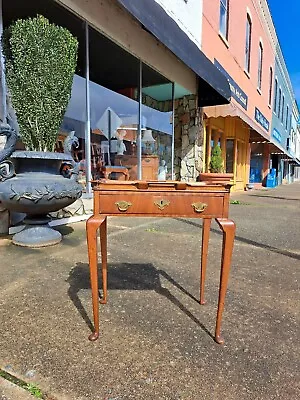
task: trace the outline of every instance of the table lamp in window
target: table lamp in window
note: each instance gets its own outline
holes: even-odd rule
[[[147,129],[143,131],[142,142],[142,153],[145,155],[150,155],[154,153],[154,143],[156,142],[152,135],[152,130],[148,129]]]

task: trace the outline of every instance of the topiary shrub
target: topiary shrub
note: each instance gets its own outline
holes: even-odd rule
[[[223,166],[223,162],[222,153],[221,149],[219,145],[215,145],[213,148],[211,155],[210,168],[210,172],[213,173],[222,173],[224,169]]]
[[[6,80],[13,106],[16,112],[22,140],[27,150],[46,151],[53,151],[60,126],[70,98],[73,79],[77,62],[78,40],[66,29],[52,24],[44,17],[39,15],[35,18],[30,18],[23,20],[18,20],[5,30],[3,36],[3,50],[5,58]]]

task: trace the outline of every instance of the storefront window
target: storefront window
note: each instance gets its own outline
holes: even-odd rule
[[[218,131],[219,130],[212,129],[211,142],[211,148],[213,148],[215,146],[220,146],[221,148],[221,138],[222,132]]]
[[[252,143],[251,146],[251,154],[250,167],[250,171],[249,182],[252,183],[258,183],[262,182],[263,157],[263,144]]]
[[[234,140],[232,139],[227,139],[226,142],[226,172],[229,173],[233,173],[234,171]]]
[[[89,28],[89,65],[90,81],[89,85],[90,105],[90,133],[91,155],[91,173],[92,179],[98,179],[104,176],[105,171],[109,171],[108,178],[125,180],[125,175],[118,171],[127,168],[131,179],[136,179],[135,172],[135,167],[128,163],[128,156],[136,155],[136,134],[138,127],[138,112],[139,108],[137,99],[139,70],[139,60],[125,51],[113,42],[92,28]]]
[[[236,158],[236,179],[241,181],[243,180],[244,170],[244,144],[242,141],[238,140],[237,141],[237,145],[236,149],[237,153]]]
[[[78,140],[78,142],[75,141],[73,146],[69,149],[75,161],[80,163],[79,181],[85,189],[86,183],[85,147],[85,132],[86,110],[86,98],[84,94],[86,87],[86,79],[76,74],[73,80],[72,93],[71,98],[60,129],[55,151],[62,152],[68,151],[65,147],[65,141],[68,136],[73,134]]]
[[[142,147],[142,179],[151,180],[165,180],[172,179],[172,134],[173,130],[172,125],[172,111],[173,107],[172,94],[172,83],[149,67],[143,64],[142,75],[142,135],[141,139]]]
[[[60,152],[66,151],[65,139],[69,136],[74,136],[74,146],[71,151],[75,161],[80,164],[80,181],[89,193],[91,188],[88,180],[103,178],[103,168],[116,167],[110,175],[110,179],[124,179],[125,175],[117,171],[117,169],[127,168],[131,180],[141,179],[150,180],[163,180],[172,179],[174,162],[173,111],[174,84],[98,31],[52,0],[29,0],[17,16],[12,2],[6,0],[2,3],[5,26],[18,17],[26,18],[40,13],[56,24],[67,28],[79,41],[78,63],[73,82],[71,98],[61,125],[55,151]],[[141,140],[141,156],[138,144],[139,132]],[[138,173],[141,165],[141,175]]]

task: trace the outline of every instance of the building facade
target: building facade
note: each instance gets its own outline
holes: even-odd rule
[[[282,131],[281,115],[274,113],[275,92],[285,89],[284,114],[288,105],[290,114],[293,107],[291,87],[276,47],[278,42],[266,0],[104,0],[42,0],[1,0],[2,27],[7,27],[13,20],[42,14],[52,22],[67,28],[79,39],[78,62],[70,102],[61,127],[56,150],[62,151],[64,141],[69,132],[75,131],[81,145],[75,154],[76,160],[82,164],[82,183],[87,182],[87,192],[91,192],[90,179],[99,177],[99,165],[126,166],[131,170],[131,179],[179,179],[189,181],[196,180],[199,173],[209,168],[212,145],[218,144],[222,147],[225,170],[234,173],[234,190],[242,190],[251,182],[264,183],[271,167],[276,169],[279,181],[291,176],[292,170],[286,167],[294,155],[287,149],[297,146],[290,125]],[[4,95],[5,76],[1,81]],[[2,95],[3,110],[6,102]]]
[[[59,134],[56,151],[63,151],[63,141],[74,130],[80,145],[75,154],[76,160],[82,164],[82,183],[86,182],[86,192],[91,193],[90,180],[99,176],[99,165],[124,166],[130,168],[130,179],[168,179],[195,180],[203,166],[203,106],[228,103],[230,96],[229,86],[225,78],[200,50],[201,34],[202,1],[193,0],[160,1],[151,0],[54,0],[1,0],[1,24],[4,29],[17,19],[43,15],[55,24],[68,28],[79,41],[78,63],[73,83],[72,94]],[[194,7],[198,11],[192,18],[191,11]],[[5,96],[1,96],[3,108],[5,104]]]
[[[300,180],[300,115],[298,106],[296,101],[294,99],[293,104],[292,116],[291,131],[290,135],[291,141],[290,152],[294,158],[295,162],[292,164],[293,172],[292,170],[293,180],[296,181]]]
[[[292,93],[288,79],[279,72],[283,70],[278,67],[278,40],[266,0],[203,0],[202,50],[227,78],[231,89],[232,98],[230,105],[204,108],[206,135],[206,169],[209,169],[210,155],[212,146],[219,143],[222,149],[226,172],[234,172],[234,190],[242,190],[249,184],[266,184],[268,174],[271,168],[275,168],[279,177],[282,171],[278,171],[283,159],[288,163],[291,158],[287,146],[282,143],[288,141],[290,126],[290,121],[292,110]],[[274,101],[278,101],[275,93],[279,92],[281,86],[281,102],[283,97],[283,86],[285,94],[284,105],[280,104],[280,117],[273,112]],[[286,113],[288,113],[288,125],[286,130]]]
[[[201,48],[202,28],[202,10],[203,0],[155,0],[168,14],[179,26],[199,48]]]
[[[285,152],[275,152],[271,154],[271,166],[276,170],[277,182],[279,184],[293,182],[293,171],[292,160],[295,155],[294,151],[295,139],[292,133],[292,120],[294,96],[291,85],[288,73],[286,69],[281,51],[279,47],[277,47],[276,51],[274,75],[274,81],[273,110],[271,130],[271,140]]]

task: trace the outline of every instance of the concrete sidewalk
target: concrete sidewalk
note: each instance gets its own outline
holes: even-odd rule
[[[299,332],[300,224],[300,183],[269,190],[256,190],[232,196],[241,203],[231,205],[231,218],[237,222],[236,241],[223,321],[224,346],[217,345],[212,339],[215,323],[221,251],[221,236],[215,223],[212,228],[207,279],[207,304],[201,307],[196,300],[199,296],[199,260],[201,244],[201,221],[181,219],[148,219],[110,218],[109,223],[109,303],[100,307],[101,333],[99,341],[92,343],[87,340],[91,327],[92,311],[84,222],[60,228],[65,237],[62,244],[49,248],[35,250],[15,247],[3,239],[0,248],[0,367],[28,382],[36,384],[52,399],[64,400],[187,399],[263,400],[268,399],[295,400],[300,398]]]
[[[0,378],[0,400],[33,400],[36,398],[33,396],[24,389],[21,388],[5,379],[1,377]]]

